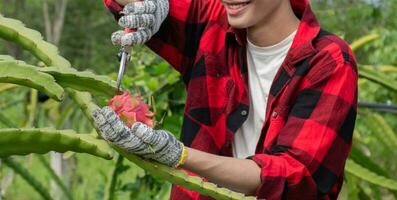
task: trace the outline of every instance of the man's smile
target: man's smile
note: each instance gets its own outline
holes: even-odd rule
[[[225,7],[228,14],[232,16],[236,16],[240,14],[251,2],[251,0],[241,0],[237,1],[229,0],[227,1],[222,1]]]

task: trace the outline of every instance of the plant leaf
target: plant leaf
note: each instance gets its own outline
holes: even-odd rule
[[[49,163],[44,159],[46,158],[40,155],[38,158],[40,162],[43,166],[49,173],[51,176],[51,177],[63,192],[67,198],[67,199],[72,200],[74,199],[72,194],[64,183],[61,179],[51,167]]]
[[[349,156],[352,160],[358,164],[366,166],[368,169],[380,175],[388,177],[388,175],[384,169],[380,166],[373,162],[370,158],[365,155],[354,145],[353,146]]]
[[[360,38],[356,40],[350,45],[353,52],[355,52],[367,44],[372,42],[378,39],[379,37],[379,35],[375,34],[369,34],[371,35],[367,35]]]
[[[371,81],[379,84],[395,92],[397,92],[397,81],[395,81],[373,69],[370,69],[366,67],[359,67],[359,76],[363,78],[367,79]]]
[[[385,135],[388,139],[388,141],[395,147],[393,148],[397,148],[397,136],[395,132],[393,130],[388,124],[386,121],[381,115],[374,113],[373,116],[374,122],[372,123],[377,124],[378,127],[382,129],[382,131],[381,132],[385,134]]]
[[[116,163],[113,167],[110,173],[110,180],[108,181],[104,195],[104,200],[111,200],[115,199],[116,187],[116,183],[118,179],[119,173],[120,173],[119,170],[122,166],[124,157],[120,155],[118,155]]]
[[[5,163],[4,164],[12,169],[18,174],[27,182],[40,194],[43,199],[47,200],[51,200],[52,198],[48,191],[33,175],[29,173],[29,171],[20,164],[14,160],[10,158],[6,158],[1,160]]]

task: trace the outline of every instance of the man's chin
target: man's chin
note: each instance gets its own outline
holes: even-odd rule
[[[248,27],[241,25],[231,25],[233,28],[238,29],[245,29]]]
[[[234,28],[239,29],[243,29],[248,28],[248,26],[246,22],[244,23],[243,21],[239,20],[235,20],[229,19],[229,21],[228,21],[231,27],[232,26]]]
[[[234,28],[239,29],[244,29],[249,27],[249,22],[245,16],[234,17],[228,16],[228,18],[227,18],[230,25],[231,26]]]

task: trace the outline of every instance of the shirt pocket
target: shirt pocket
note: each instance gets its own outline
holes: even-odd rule
[[[266,135],[265,142],[265,149],[269,150],[273,146],[277,143],[277,140],[279,135],[281,131],[284,127],[285,126],[288,119],[289,108],[290,107],[282,105],[278,105],[280,106],[276,106],[271,112],[270,115],[269,124]]]
[[[234,87],[234,84],[229,75],[227,67],[221,62],[220,58],[213,55],[206,55],[198,60],[192,69],[191,78],[188,85],[187,92],[188,93],[187,98],[186,111],[195,119],[209,126],[213,124],[225,110],[230,94]],[[199,116],[195,113],[200,113]]]

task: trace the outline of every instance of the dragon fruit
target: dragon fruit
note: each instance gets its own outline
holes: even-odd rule
[[[124,92],[123,94],[115,96],[109,101],[109,105],[117,114],[123,122],[125,122],[128,127],[130,127],[136,122],[141,122],[153,128],[155,124],[154,117],[154,113],[150,111],[149,106],[142,99],[140,95],[136,95],[132,96],[129,92]]]

